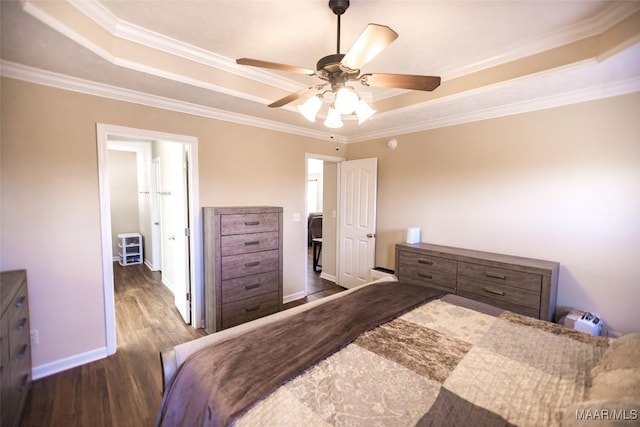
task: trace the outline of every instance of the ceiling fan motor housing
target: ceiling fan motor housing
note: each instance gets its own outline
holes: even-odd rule
[[[330,0],[329,2],[329,6],[332,10],[334,14],[338,15],[342,15],[348,8],[350,4],[350,0]]]
[[[317,63],[317,70],[316,75],[323,80],[330,82],[333,85],[339,84],[344,84],[344,82],[357,79],[360,70],[348,70],[341,66],[341,61],[346,54],[333,54],[321,58]]]

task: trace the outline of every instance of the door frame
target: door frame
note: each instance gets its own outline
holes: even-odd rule
[[[192,158],[189,185],[189,218],[191,226],[190,252],[191,282],[191,294],[192,326],[197,329],[204,326],[202,266],[202,258],[197,255],[202,253],[201,225],[202,221],[199,207],[198,166],[198,138],[192,136],[167,133],[149,130],[98,123],[96,124],[97,142],[99,193],[101,234],[105,329],[107,356],[115,353],[117,348],[115,310],[115,300],[113,276],[113,260],[111,230],[111,219],[108,168],[107,164],[108,144],[118,141],[109,141],[110,136],[121,138],[130,138],[134,140],[164,140],[182,143],[190,145]]]
[[[311,153],[305,153],[305,189],[304,198],[305,212],[306,214],[308,191],[307,192],[308,166],[308,159],[316,159],[330,162],[337,163],[337,188],[336,190],[338,195],[337,206],[337,215],[339,218],[340,212],[340,199],[339,195],[340,187],[340,173],[341,163],[347,160],[345,157],[324,155]],[[307,239],[305,236],[304,243],[304,255],[305,264],[304,275],[304,294],[307,295],[308,284],[307,280],[308,258],[307,254],[308,252]],[[339,268],[338,261],[340,256],[339,245],[336,245],[336,284],[338,284],[339,272]],[[305,233],[308,233],[308,227],[306,215],[303,219],[305,229]],[[339,242],[339,227],[336,227],[336,242]],[[305,234],[306,237],[309,234]]]

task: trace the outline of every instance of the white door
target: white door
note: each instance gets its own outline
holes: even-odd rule
[[[175,305],[186,323],[191,323],[191,311],[190,302],[191,288],[190,284],[189,253],[188,192],[187,171],[188,173],[187,150],[184,143],[161,142],[161,182],[162,188],[159,193],[162,199],[161,220],[162,248],[162,279],[164,284],[173,291]]]
[[[181,281],[180,291],[175,294],[175,304],[186,323],[191,323],[191,272],[190,267],[191,263],[190,256],[190,241],[191,229],[189,221],[189,205],[188,201],[189,195],[189,178],[190,156],[190,147],[183,144],[183,156],[182,183],[183,189],[180,210],[180,222],[183,232],[176,245],[174,257],[175,255],[177,262],[176,274],[180,274],[182,278]]]
[[[356,287],[370,281],[371,271],[375,263],[376,202],[377,190],[377,158],[372,158],[341,162],[340,183],[339,236],[339,285],[348,288]]]
[[[162,206],[160,193],[162,186],[161,187],[160,161],[159,157],[152,160],[151,169],[150,189],[151,193],[151,254],[151,270],[156,271],[161,270],[162,262],[162,251],[161,216],[161,208]]]

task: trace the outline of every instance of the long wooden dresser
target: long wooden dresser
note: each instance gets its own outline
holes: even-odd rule
[[[203,211],[204,223],[204,273],[205,295],[205,329],[209,333],[224,329],[280,311],[282,307],[283,292],[282,285],[283,258],[282,247],[282,207],[204,207]]]
[[[483,302],[521,314],[546,320],[552,320],[555,312],[559,263],[548,261],[423,243],[413,244],[396,244],[395,261],[395,273],[399,280],[435,287],[478,301]]]
[[[21,414],[32,382],[31,371],[31,352],[27,283],[26,270],[14,270],[0,273],[0,306],[1,310],[0,327],[0,381],[1,385],[0,394],[0,425],[10,427],[19,425]]]

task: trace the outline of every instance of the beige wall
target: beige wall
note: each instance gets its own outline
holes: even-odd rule
[[[387,139],[349,145],[349,159],[379,157],[377,242],[376,259],[379,266],[394,268],[394,243],[405,240],[404,230],[409,226],[422,227],[422,241],[441,244],[553,260],[561,263],[558,303],[599,312],[613,330],[621,333],[640,330],[640,154],[640,93],[625,96],[401,136],[396,150],[387,149]]]
[[[402,240],[405,226],[421,226],[425,241],[555,260],[562,263],[559,296],[560,303],[599,311],[617,332],[639,330],[640,320],[636,305],[640,298],[640,145],[639,94],[398,137],[399,147],[394,152],[387,149],[385,140],[349,145],[349,158],[379,157],[377,265],[393,268],[393,243]],[[200,206],[247,205],[271,205],[284,206],[284,296],[302,292],[306,251],[306,222],[293,222],[293,213],[305,213],[305,153],[336,156],[335,146],[322,141],[85,95],[3,78],[1,105],[1,270],[27,268],[33,329],[40,331],[40,344],[33,349],[34,367],[61,363],[105,347],[104,300],[102,278],[96,132],[96,122],[198,137]]]
[[[2,82],[1,112],[2,116],[1,178],[2,192],[1,256],[0,265],[2,270],[26,268],[28,272],[32,322],[31,327],[39,330],[40,344],[33,348],[33,366],[65,365],[65,360],[105,348],[104,300],[102,278],[96,132],[96,122],[198,137],[200,205],[205,206],[246,205],[275,205],[284,207],[284,296],[304,291],[304,270],[306,251],[306,222],[293,222],[294,211],[305,217],[305,153],[335,155],[335,146],[323,141],[167,111],[50,88],[5,78]]]
[[[137,161],[135,152],[127,151],[108,150],[108,157],[109,183],[111,218],[112,252],[114,257],[118,256],[119,251],[117,235],[122,233],[139,232],[138,190]]]

